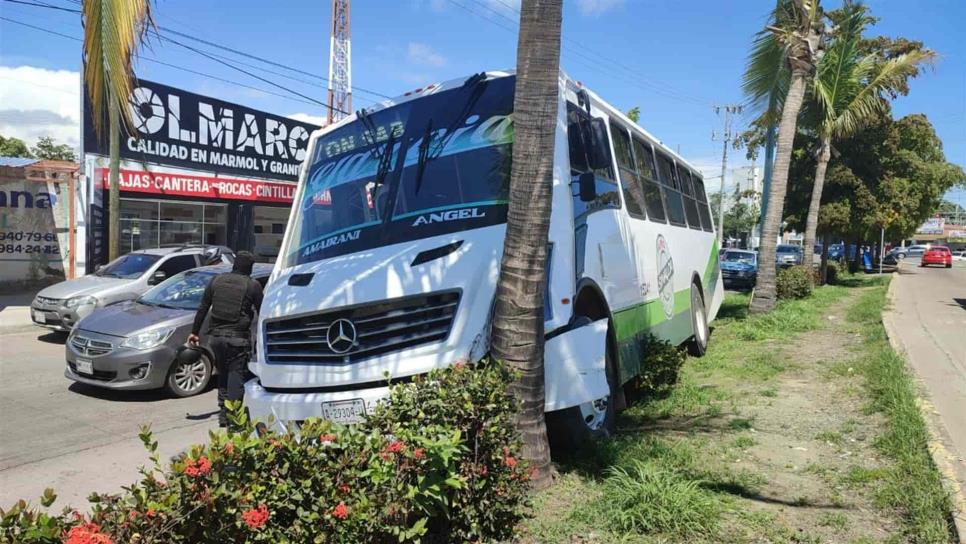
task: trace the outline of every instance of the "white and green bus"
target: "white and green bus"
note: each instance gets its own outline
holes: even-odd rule
[[[398,382],[458,362],[474,362],[485,357],[505,230],[513,134],[512,113],[515,78],[513,72],[488,72],[422,88],[362,111],[313,134],[278,261],[267,289],[258,326],[257,354],[249,367],[256,377],[246,385],[245,402],[253,417],[293,426],[312,416],[347,423],[357,421],[387,394],[386,375]],[[608,433],[622,386],[641,371],[642,341],[650,334],[703,354],[723,295],[714,230],[703,181],[697,169],[582,85],[561,72],[555,147],[547,287],[545,293],[546,369],[546,408],[553,432],[581,439]]]

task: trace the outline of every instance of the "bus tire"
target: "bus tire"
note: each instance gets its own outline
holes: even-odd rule
[[[704,299],[700,289],[694,282],[691,286],[690,300],[692,327],[694,334],[687,345],[688,352],[693,356],[700,357],[706,353],[710,334],[705,307]]]
[[[549,443],[553,452],[565,454],[573,453],[587,444],[607,438],[614,433],[616,418],[616,404],[615,399],[617,395],[616,353],[609,329],[605,361],[607,378],[610,394],[606,397],[576,406],[547,413],[546,420]],[[573,325],[577,327],[592,323],[591,319],[584,317],[578,317]]]

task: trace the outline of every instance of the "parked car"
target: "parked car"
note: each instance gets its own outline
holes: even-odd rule
[[[725,287],[753,287],[756,283],[758,267],[757,262],[757,255],[754,251],[738,250],[733,250],[729,249],[724,254],[720,263],[720,268],[723,282]]]
[[[776,248],[776,264],[780,267],[785,267],[802,264],[803,262],[803,253],[802,248],[796,245],[786,244],[779,244]]]
[[[966,249],[961,249],[963,250],[954,251],[952,256],[954,261],[966,261]]]
[[[118,302],[135,299],[153,286],[185,270],[219,262],[230,263],[234,260],[230,249],[222,246],[179,246],[139,250],[126,254],[99,268],[93,274],[57,283],[40,291],[31,304],[31,319],[37,325],[57,331],[68,332],[83,318],[96,309]]]
[[[920,266],[924,267],[928,265],[941,265],[951,269],[953,259],[952,254],[949,248],[944,246],[933,246],[924,252],[921,259]]]
[[[930,247],[926,245],[912,245],[905,247],[895,247],[888,253],[891,255],[897,260],[901,260],[908,257],[921,257]]]
[[[74,381],[105,388],[120,390],[137,390],[167,388],[174,396],[187,397],[204,391],[213,373],[213,357],[208,347],[203,345],[204,354],[200,360],[190,365],[176,361],[177,348],[186,342],[205,288],[215,275],[230,271],[230,266],[224,264],[185,271],[152,288],[138,298],[98,309],[80,321],[70,335],[66,344],[66,377]],[[267,264],[256,264],[251,275],[264,286],[274,266]]]

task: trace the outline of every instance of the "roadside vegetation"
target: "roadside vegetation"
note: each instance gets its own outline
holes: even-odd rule
[[[928,436],[916,403],[915,390],[902,358],[890,349],[881,322],[887,279],[847,276],[837,285],[817,288],[806,298],[782,302],[772,314],[749,316],[747,295],[730,295],[723,304],[706,357],[686,359],[674,388],[657,389],[622,413],[616,437],[574,455],[560,463],[557,485],[535,497],[534,518],[526,524],[525,542],[930,542],[953,542],[950,503],[926,448]]]

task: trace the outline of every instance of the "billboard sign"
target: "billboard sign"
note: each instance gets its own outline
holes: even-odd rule
[[[128,100],[136,134],[122,133],[120,152],[122,158],[146,164],[157,164],[215,173],[227,173],[256,178],[297,181],[300,164],[304,160],[310,134],[317,126],[145,80],[139,78]],[[107,138],[99,139],[94,136],[90,107],[85,89],[84,96],[84,153],[109,156]]]
[[[934,217],[926,220],[916,231],[917,234],[934,235],[942,235],[944,230],[945,222],[944,218]]]

